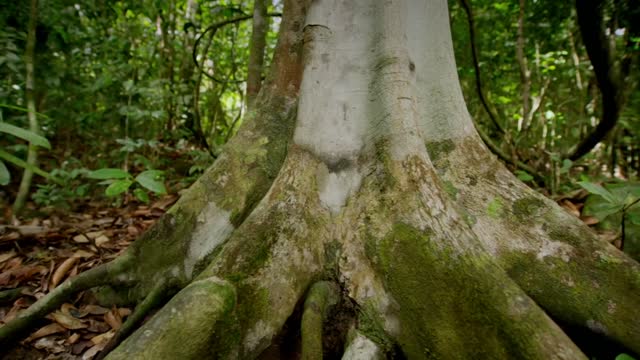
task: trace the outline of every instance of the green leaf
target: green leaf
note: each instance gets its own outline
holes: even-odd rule
[[[626,353],[622,353],[617,356],[616,356],[615,360],[634,360],[636,359]]]
[[[91,179],[105,180],[108,179],[123,179],[132,177],[128,172],[121,169],[113,168],[103,168],[90,172],[87,176]]]
[[[572,161],[568,159],[564,159],[562,162],[562,166],[560,170],[560,172],[561,174],[568,173],[571,168],[573,164],[573,162]]]
[[[146,191],[142,189],[138,188],[136,188],[133,192],[137,199],[141,201],[146,204],[147,203],[149,202],[149,197]]]
[[[51,149],[51,146],[49,142],[46,138],[35,133],[31,131],[23,129],[19,127],[2,122],[0,122],[0,131],[20,138],[28,141],[32,144],[38,146],[43,147],[47,149]]]
[[[0,161],[0,185],[4,186],[9,184],[10,180],[10,174],[6,166],[3,161]]]
[[[598,218],[599,221],[602,221],[609,216],[615,214],[623,210],[624,205],[617,204],[613,204],[609,203],[609,204],[600,208],[594,209],[592,209],[592,215],[597,218]]]
[[[640,213],[630,212],[628,213],[627,214],[627,220],[633,224],[636,225],[640,225]]]
[[[610,192],[600,185],[594,183],[583,181],[582,182],[578,182],[578,184],[590,193],[593,194],[601,196],[606,200],[611,203],[616,203],[614,196]]]
[[[133,181],[128,179],[123,179],[115,181],[105,189],[105,194],[110,197],[116,196],[128,190],[128,189],[133,183]]]
[[[3,159],[20,167],[31,170],[32,172],[49,180],[53,181],[59,184],[62,184],[60,180],[51,176],[51,175],[38,167],[28,163],[25,161],[4,151],[4,150],[0,149],[0,159]]]
[[[166,189],[163,182],[160,180],[163,174],[163,172],[159,170],[148,170],[141,173],[137,176],[135,180],[142,186],[147,189],[157,194],[166,194]]]
[[[524,182],[531,181],[535,178],[534,177],[525,171],[519,170],[515,171],[515,172],[518,179]]]

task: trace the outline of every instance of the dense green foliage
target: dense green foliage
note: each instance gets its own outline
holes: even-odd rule
[[[36,182],[31,197],[38,205],[68,205],[77,199],[103,194],[147,201],[150,195],[176,191],[190,183],[211,162],[242,121],[247,110],[245,95],[251,32],[252,1],[201,1],[193,0],[97,1],[39,0],[36,34],[35,59],[35,97],[41,134],[53,145],[51,150],[41,146]],[[579,188],[578,181],[633,187],[640,171],[640,98],[638,68],[640,10],[630,1],[599,1],[598,12],[613,63],[621,74],[618,85],[623,95],[616,125],[587,156],[569,160],[571,151],[596,128],[602,115],[601,90],[580,30],[576,6],[579,2],[450,0],[451,21],[459,73],[469,111],[489,146],[507,162],[521,179],[549,194],[566,193]],[[24,168],[28,141],[43,146],[28,130],[25,97],[25,56],[29,8],[18,2],[4,6],[0,15],[0,153],[4,160],[0,165],[0,179],[7,204],[17,191],[20,167]],[[273,0],[267,9],[273,16],[267,38],[267,67],[275,41],[281,3]],[[91,170],[119,168],[126,176],[105,178],[107,189],[91,179]],[[150,188],[138,179],[143,174],[162,174],[167,184]],[[472,44],[477,50],[478,87]],[[470,23],[476,35],[471,38]],[[478,88],[486,100],[483,105]]]

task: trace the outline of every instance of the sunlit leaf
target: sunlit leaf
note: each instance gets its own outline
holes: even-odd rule
[[[166,194],[166,189],[163,182],[160,180],[162,176],[163,172],[158,170],[148,170],[141,173],[136,177],[136,181],[142,186],[147,189],[157,194]]]
[[[130,175],[128,172],[121,169],[113,168],[103,168],[90,172],[87,176],[88,178],[93,179],[103,180],[112,179],[124,179],[130,177]]]
[[[128,179],[123,179],[115,181],[105,189],[105,194],[110,197],[116,196],[128,190],[128,189],[133,183],[133,181]]]
[[[51,149],[51,146],[48,140],[44,137],[37,134],[33,132],[4,122],[0,122],[0,131],[20,138],[28,141],[32,144],[38,146],[43,147],[47,149]]]
[[[520,170],[516,170],[518,171],[515,171],[517,178],[524,182],[531,181],[535,178],[534,177],[525,171]]]
[[[577,183],[590,193],[593,194],[601,196],[606,200],[612,203],[616,202],[614,197],[613,194],[600,185],[594,183],[582,181]]]

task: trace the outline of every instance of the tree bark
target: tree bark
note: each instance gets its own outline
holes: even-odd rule
[[[248,65],[246,99],[247,97],[247,107],[251,109],[261,87],[265,48],[266,48],[266,40],[269,24],[269,18],[267,13],[269,0],[255,0],[253,12],[253,25],[250,45],[250,49]]]
[[[277,340],[286,322],[302,308],[301,328],[303,356],[321,358],[317,334],[327,335],[337,318],[349,330],[344,351],[346,359],[392,357],[571,359],[587,358],[555,321],[588,328],[621,343],[632,351],[640,352],[640,276],[639,265],[611,245],[599,240],[588,228],[551,201],[522,184],[484,148],[466,109],[458,82],[445,0],[373,1],[313,1],[287,0],[271,74],[256,104],[254,117],[245,122],[212,167],[153,229],[133,245],[110,277],[121,282],[120,288],[110,287],[112,302],[125,292],[135,302],[157,293],[157,284],[171,280],[179,290],[164,307],[108,355],[107,359],[255,358]],[[0,327],[0,340],[6,341],[30,323],[25,325]],[[43,313],[43,303],[59,304],[59,298],[49,295],[34,305]],[[103,287],[102,301],[110,300]]]

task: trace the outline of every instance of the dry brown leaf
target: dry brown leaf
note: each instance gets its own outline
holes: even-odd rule
[[[11,259],[17,255],[17,254],[14,250],[10,250],[12,251],[0,253],[0,263],[2,263]]]
[[[86,236],[90,239],[95,239],[103,235],[103,232],[101,231],[92,231],[94,232],[90,232],[86,233]]]
[[[110,240],[107,236],[103,235],[102,235],[93,240],[95,241],[95,245],[99,247],[102,247],[110,241]]]
[[[77,355],[78,355],[83,352],[86,348],[93,346],[92,342],[88,340],[84,340],[76,343],[73,345],[71,350],[72,354]]]
[[[105,322],[111,326],[111,328],[115,330],[119,330],[122,325],[122,319],[117,309],[114,308],[104,315],[104,318]]]
[[[596,217],[590,216],[581,216],[580,219],[587,225],[594,225],[598,223],[599,223],[599,221]]]
[[[110,326],[102,322],[94,320],[95,319],[88,319],[89,325],[86,330],[96,333],[103,333],[108,331],[111,329]]]
[[[64,327],[68,329],[75,330],[85,328],[88,326],[81,320],[74,317],[69,314],[66,314],[60,311],[57,311],[49,315],[52,319]]]
[[[71,315],[74,310],[78,310],[77,309],[73,304],[67,303],[61,304],[60,311],[64,313],[64,314]]]
[[[89,243],[90,241],[84,234],[80,234],[73,237],[73,241],[77,243]]]
[[[115,218],[111,217],[104,217],[106,218],[101,218],[94,221],[94,224],[99,226],[104,225],[111,225],[115,220]]]
[[[80,249],[80,250],[75,251],[73,255],[72,256],[76,258],[89,258],[94,256],[97,254],[84,250]]]
[[[53,337],[42,337],[33,344],[35,348],[41,350],[45,350],[48,352],[56,354],[65,351],[65,347],[57,343],[56,339]]]
[[[120,308],[119,307],[118,312],[121,318],[127,317],[128,316],[132,313],[131,309],[127,308]]]
[[[90,360],[94,358],[99,352],[103,350],[106,343],[102,343],[104,344],[95,345],[88,350],[83,354],[81,359],[84,360]]]
[[[110,309],[96,305],[90,304],[82,307],[81,310],[93,315],[101,315],[105,314],[110,311],[108,310]]]
[[[71,345],[75,344],[80,338],[80,334],[78,333],[74,333],[66,339],[66,342]]]
[[[29,342],[36,339],[44,337],[49,335],[66,331],[66,329],[57,323],[51,323],[41,328],[35,332],[30,335],[25,341]]]
[[[51,284],[50,288],[52,289],[56,287],[66,276],[68,271],[73,267],[78,260],[78,258],[74,257],[70,257],[63,262],[56,270],[53,275],[51,280]]]
[[[136,236],[139,234],[140,234],[140,230],[135,226],[134,225],[130,225],[127,227],[127,231],[129,235]]]
[[[95,344],[95,345],[104,344],[110,340],[114,335],[116,331],[112,329],[112,330],[109,331],[91,338],[91,342]]]
[[[568,199],[564,199],[563,201],[562,199],[561,205],[563,208],[573,215],[577,217],[580,217],[580,212],[578,208],[569,200]]]

